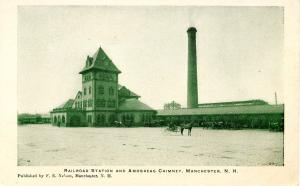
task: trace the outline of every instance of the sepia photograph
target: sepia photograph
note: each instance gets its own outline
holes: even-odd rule
[[[19,6],[17,22],[17,98],[18,102],[17,151],[17,166],[93,166],[114,165],[137,166],[141,165],[172,166],[284,166],[285,107],[283,77],[284,8],[279,6],[253,7],[238,6],[52,6]]]

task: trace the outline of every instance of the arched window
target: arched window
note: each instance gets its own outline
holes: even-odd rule
[[[65,116],[63,114],[62,119],[62,123],[65,123]]]
[[[58,117],[54,116],[54,123],[57,123],[57,118]]]
[[[141,121],[144,122],[144,114],[140,114]]]
[[[130,117],[130,121],[133,122],[134,122],[134,114],[131,114]]]
[[[101,116],[102,115],[98,114],[96,120],[98,125],[99,124],[101,123]]]
[[[88,123],[92,123],[92,116],[90,115],[88,115]]]

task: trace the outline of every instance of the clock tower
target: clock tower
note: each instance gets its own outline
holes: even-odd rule
[[[116,111],[118,108],[118,74],[122,72],[115,66],[110,58],[106,54],[101,47],[100,47],[92,57],[88,56],[86,60],[85,67],[80,72],[82,75],[82,96],[81,100],[82,104],[82,108],[86,111],[86,121],[89,126],[106,126],[116,120]]]

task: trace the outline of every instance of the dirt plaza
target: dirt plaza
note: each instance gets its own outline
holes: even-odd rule
[[[49,125],[26,125],[24,126],[18,126],[18,166],[48,166],[71,165],[95,165],[99,166],[106,165],[124,165],[137,166],[135,165],[164,166],[172,165],[181,166],[278,166],[283,165],[283,132],[271,132],[267,130],[217,130],[197,128],[192,128],[192,136],[187,136],[187,130],[182,137],[179,132],[171,132],[163,128],[61,128]]]

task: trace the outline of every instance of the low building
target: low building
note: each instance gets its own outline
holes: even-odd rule
[[[266,102],[262,100],[249,100],[247,101],[225,102],[216,103],[200,104],[199,103],[198,108],[191,108],[171,110],[158,110],[157,117],[166,123],[176,123],[176,124],[193,122],[197,126],[217,128],[271,128],[275,126],[273,125],[278,125],[278,130],[283,130],[284,119],[284,105],[271,105]]]
[[[22,125],[23,124],[45,124],[50,123],[50,115],[46,114],[32,114],[25,113],[21,114],[18,114],[18,124]]]

